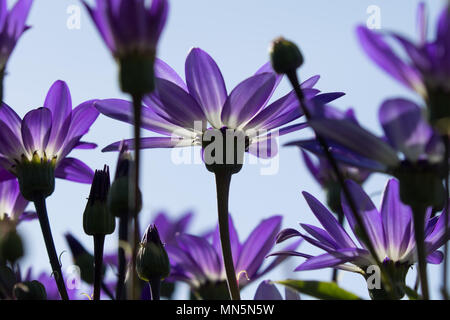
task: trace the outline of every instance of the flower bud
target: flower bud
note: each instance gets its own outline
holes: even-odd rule
[[[298,47],[292,42],[281,37],[273,40],[270,50],[270,54],[272,65],[272,67],[276,73],[285,74],[294,71],[302,65],[304,61],[303,57]]]
[[[15,222],[6,219],[0,221],[0,261],[3,260],[8,261],[13,263],[23,256],[24,252],[22,240],[17,231]]]
[[[121,91],[134,95],[143,95],[152,92],[155,86],[154,79],[154,66],[155,56],[154,54],[144,55],[129,55],[119,59],[120,76],[119,74]]]
[[[89,284],[94,284],[94,256],[88,252],[76,238],[71,235],[72,234],[66,233],[65,237],[71,251],[73,259],[75,265],[79,267],[81,272],[80,276],[83,281]],[[103,264],[102,271],[103,276],[107,270]]]
[[[37,152],[34,152],[32,159],[30,161],[24,154],[22,157],[21,162],[17,164],[16,171],[21,193],[26,200],[31,201],[36,200],[36,197],[48,197],[53,193],[55,186],[55,173],[56,158],[48,159],[46,155],[40,157]]]
[[[27,281],[16,284],[13,289],[13,293],[14,297],[18,300],[47,300],[47,296],[45,288],[39,281],[34,280],[32,281]]]
[[[130,213],[131,214],[130,210],[133,206],[130,195],[131,185],[132,181],[131,176],[134,164],[130,154],[123,145],[122,147],[119,156],[115,177],[110,189],[107,200],[107,205],[111,213],[116,217],[121,217],[126,216]],[[138,189],[138,205],[137,212],[140,212],[142,208],[142,198],[141,191]]]
[[[110,187],[110,182],[109,167],[105,166],[104,170],[96,170],[92,184],[88,201],[83,216],[83,225],[85,233],[89,235],[105,235],[113,233],[115,229],[115,218],[109,211],[107,205],[107,198]]]
[[[153,279],[163,279],[169,276],[170,272],[170,264],[168,256],[163,244],[160,239],[159,234],[155,225],[149,225],[142,239],[136,258],[136,268],[139,278],[145,281],[149,281]]]

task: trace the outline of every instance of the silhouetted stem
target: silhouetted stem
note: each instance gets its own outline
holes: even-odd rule
[[[152,279],[149,282],[149,284],[151,292],[151,296],[152,300],[160,300],[161,278],[160,280],[159,276],[158,278]]]
[[[128,214],[119,218],[119,232],[118,261],[118,276],[116,288],[116,300],[126,300],[125,280],[126,272],[126,254],[124,245],[128,242],[128,225],[129,227],[128,218]]]
[[[44,239],[45,244],[55,280],[62,300],[69,300],[65,285],[64,279],[54,243],[48,218],[47,210],[44,196],[38,196],[34,201],[35,206]]]
[[[423,300],[429,300],[429,295],[427,275],[427,269],[425,241],[425,219],[426,207],[417,206],[412,208],[414,215],[414,226],[416,247],[418,256],[418,270],[422,292]]]
[[[94,296],[93,300],[100,300],[100,296],[102,281],[102,276],[103,256],[104,244],[105,236],[103,235],[94,235]]]
[[[450,138],[448,135],[444,135],[443,140],[445,148],[444,157],[443,162],[444,160],[445,184],[445,204],[443,213],[445,213],[445,232],[446,234],[445,239],[449,239],[449,227],[448,229],[449,221],[449,211],[448,213],[449,205],[450,190],[449,185],[449,162],[448,164],[450,153],[450,144],[449,140]],[[448,301],[448,293],[447,289],[448,277],[448,257],[449,253],[448,248],[448,241],[445,241],[444,251],[443,278],[443,289],[442,287],[443,298]]]
[[[226,273],[229,292],[232,300],[240,300],[240,294],[237,280],[234,266],[230,241],[229,228],[229,213],[228,208],[229,192],[232,174],[227,172],[216,172],[215,174],[217,195],[218,211],[218,219],[220,236],[223,258]]]

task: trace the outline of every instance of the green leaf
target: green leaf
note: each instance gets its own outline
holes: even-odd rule
[[[332,282],[311,281],[293,280],[285,280],[274,282],[280,284],[299,292],[319,299],[326,300],[362,300],[360,297],[339,287],[336,283]]]
[[[407,286],[404,287],[405,292],[409,299],[410,300],[421,300],[422,298],[415,290]]]

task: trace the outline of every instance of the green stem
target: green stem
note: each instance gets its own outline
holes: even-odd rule
[[[129,226],[128,214],[119,218],[119,230],[118,234],[119,238],[118,255],[118,276],[116,288],[116,300],[126,300],[126,290],[124,290],[125,286],[126,266],[126,254],[125,250],[124,245],[128,240],[128,224]]]
[[[65,285],[65,284],[59,261],[53,239],[49,222],[48,217],[45,199],[43,196],[37,196],[34,202],[45,244],[57,287],[60,294],[62,300],[69,300]]]
[[[358,212],[356,204],[352,196],[350,191],[345,183],[345,180],[342,174],[326,140],[314,131],[317,139],[323,150],[325,157],[331,166],[342,189],[344,195],[349,205],[355,219],[357,225],[360,231],[360,236],[365,244],[369,252],[376,262],[382,272],[382,280],[388,292],[392,292],[392,281],[386,272],[384,267],[378,256],[374,247],[370,240],[366,227],[361,217]],[[297,76],[296,70],[293,71],[286,74],[293,88],[300,103],[300,108],[309,123],[312,117],[306,106],[306,102]]]
[[[426,207],[417,206],[412,208],[414,215],[414,225],[415,239],[418,258],[418,270],[422,292],[423,300],[429,300],[429,295],[427,275],[427,269],[425,239],[425,219]]]
[[[160,300],[161,279],[162,278],[157,277],[157,278],[149,280],[149,284],[151,292],[151,300]]]
[[[240,294],[234,266],[230,241],[229,228],[229,213],[228,208],[229,192],[232,174],[225,170],[222,172],[216,172],[215,174],[218,206],[218,219],[220,236],[223,258],[226,273],[229,292],[232,300],[240,300]]]
[[[100,300],[100,296],[102,280],[103,253],[105,236],[103,235],[94,235],[94,296],[93,300]]]

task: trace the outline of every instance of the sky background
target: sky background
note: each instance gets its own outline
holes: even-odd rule
[[[365,126],[377,132],[381,132],[377,119],[378,108],[383,99],[400,96],[418,99],[375,66],[362,51],[355,36],[355,27],[368,19],[367,7],[377,5],[381,10],[381,28],[398,30],[411,37],[416,37],[416,0],[379,1],[355,0],[336,1],[332,0],[226,0],[172,0],[168,23],[161,40],[158,55],[184,77],[184,61],[190,47],[199,47],[205,50],[215,59],[222,71],[229,91],[238,83],[251,75],[268,60],[268,48],[272,39],[281,35],[296,42],[302,49],[306,61],[299,74],[303,79],[320,73],[321,79],[317,86],[321,91],[342,91],[348,94],[333,104],[342,109],[354,106],[358,118]],[[68,82],[74,106],[86,100],[96,98],[127,98],[119,90],[115,63],[79,0],[35,0],[28,22],[32,27],[21,39],[8,65],[8,75],[5,81],[5,101],[22,116],[31,109],[42,106],[48,89],[55,80],[61,79]],[[304,189],[323,201],[325,195],[306,170],[297,148],[281,148],[280,153],[280,167],[277,175],[260,175],[261,165],[249,164],[238,174],[233,177],[230,199],[230,210],[242,241],[263,218],[278,214],[284,215],[283,227],[299,228],[298,222],[319,225],[300,194]],[[141,224],[146,226],[161,209],[174,217],[192,209],[196,214],[192,229],[194,235],[216,225],[216,210],[214,176],[201,164],[177,165],[171,162],[171,150],[147,150],[142,153],[144,207],[141,214]],[[92,239],[83,233],[82,216],[90,186],[58,180],[54,194],[48,200],[49,216],[58,253],[68,249],[63,234],[72,231],[87,247],[92,248]],[[72,152],[95,169],[107,164],[114,170],[117,157],[116,153],[101,153],[101,148],[111,143],[131,136],[131,126],[100,116],[84,140],[97,142],[99,146],[97,150]],[[35,271],[50,270],[38,221],[20,225],[20,230],[25,237],[27,257],[22,260],[22,267],[32,266]],[[292,257],[280,268],[264,278],[276,280],[287,278],[330,280],[331,270],[308,271],[299,273],[290,272],[304,260]],[[368,299],[366,286],[361,276],[341,272],[340,285]],[[387,180],[386,176],[376,175],[364,186],[367,193],[374,194],[374,202],[379,205],[381,192]],[[441,267],[432,266],[428,267],[433,298],[439,298]],[[67,24],[70,15],[67,11],[72,4],[81,8],[81,29],[68,29]],[[434,31],[436,17],[445,1],[428,1],[430,11],[430,37]],[[106,252],[116,249],[117,238],[116,234],[106,237]],[[284,79],[273,98],[280,97],[291,89]],[[302,137],[305,133],[299,132],[281,138],[280,144]],[[256,284],[243,290],[243,298],[253,298]],[[70,253],[61,256],[64,270],[72,264]],[[300,250],[309,253],[321,253],[304,243]],[[186,297],[183,285],[176,297]],[[415,272],[410,272],[409,280],[412,285]],[[144,131],[144,136],[154,135]]]

